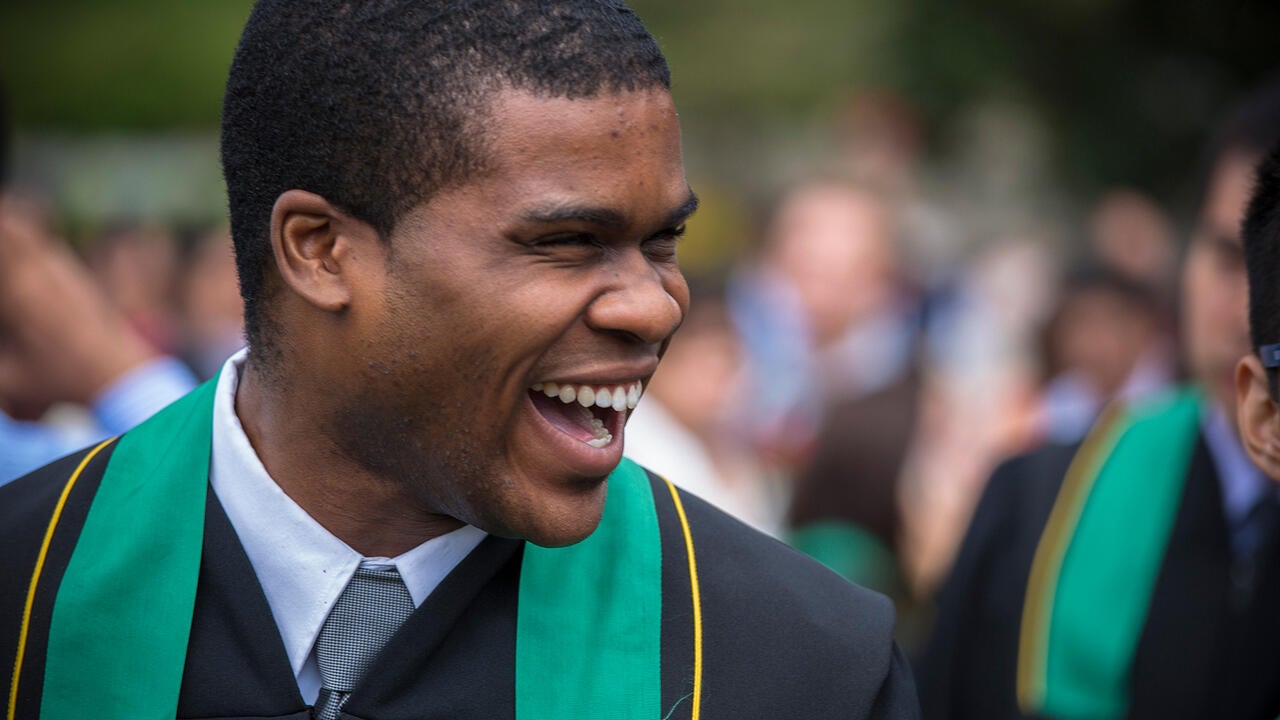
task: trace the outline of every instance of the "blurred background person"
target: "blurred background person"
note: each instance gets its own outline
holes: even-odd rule
[[[38,212],[5,194],[5,173],[9,147],[4,96],[0,91],[0,485],[92,441],[123,432],[194,387],[195,381],[185,366],[156,352],[128,323],[77,258],[45,228]],[[91,425],[75,428],[37,422],[55,403],[77,403],[92,410]]]
[[[91,442],[125,431],[191,389],[196,383],[189,370],[177,360],[157,353],[113,307],[83,265],[14,200],[0,202],[0,484]],[[89,425],[65,426],[39,421],[56,403],[76,403],[91,410]]]
[[[173,353],[178,345],[178,319],[174,310],[179,277],[180,255],[176,239],[171,229],[155,224],[142,224],[134,222],[118,222],[90,239],[87,245],[87,264],[110,303],[124,315],[130,326],[157,352]]]
[[[1278,485],[1270,489],[1273,495],[1280,493],[1280,143],[1269,151],[1259,167],[1242,230],[1246,271],[1248,279],[1250,335],[1253,351],[1241,357],[1235,373],[1238,423],[1244,446],[1254,464]],[[1271,564],[1280,563],[1280,554],[1270,558]],[[1280,527],[1271,527],[1266,530],[1272,533],[1280,531]],[[1280,582],[1280,572],[1272,576],[1273,581]]]
[[[1108,402],[1118,400],[1128,404],[1142,401],[1169,387],[1174,380],[1173,342],[1165,333],[1166,324],[1156,286],[1100,264],[1081,267],[1068,274],[1043,334],[1044,374],[1047,379],[1035,410],[1033,442],[1067,444],[1081,441]]]
[[[866,185],[835,179],[806,181],[785,192],[768,225],[764,245],[756,262],[736,275],[734,318],[744,337],[750,386],[763,392],[745,395],[736,418],[747,434],[766,448],[781,446],[782,474],[793,481],[793,497],[787,517],[789,541],[850,579],[888,592],[897,588],[897,476],[914,417],[914,366],[918,340],[918,314],[914,293],[904,278],[896,206],[882,193]]]
[[[1188,389],[1105,417],[1081,445],[1048,445],[1002,464],[990,480],[939,601],[939,616],[919,677],[926,718],[1110,717],[1157,718],[1274,718],[1280,711],[1280,694],[1274,680],[1280,673],[1280,624],[1273,621],[1280,585],[1258,575],[1256,564],[1280,538],[1261,535],[1256,525],[1274,503],[1268,484],[1244,454],[1234,426],[1234,360],[1249,351],[1243,257],[1239,231],[1257,159],[1280,135],[1280,84],[1272,84],[1250,98],[1228,122],[1212,147],[1199,220],[1187,248],[1182,277],[1182,340],[1191,383]]]
[[[920,405],[898,484],[901,519],[900,564],[913,597],[926,606],[946,572],[988,474],[1002,458],[1025,447],[1033,431],[1033,416],[1041,372],[1037,364],[1040,330],[1052,310],[1057,276],[1054,258],[1045,239],[1031,236],[1010,238],[984,248],[974,259],[958,268],[954,280],[928,300],[925,327],[926,341],[921,360]]]
[[[863,395],[889,385],[907,371],[911,358],[914,328],[910,298],[899,281],[900,268],[895,236],[896,220],[892,207],[872,189],[836,179],[806,182],[785,193],[770,219],[761,251],[753,263],[738,270],[731,285],[731,312],[745,344],[747,371],[760,391],[745,399],[752,405],[740,417],[745,432],[792,469],[808,455],[825,407],[838,399]]]
[[[901,524],[898,484],[909,443],[916,426],[919,401],[919,382],[916,372],[910,370],[890,384],[858,396],[832,398],[825,409],[812,452],[796,473],[788,520],[788,541],[796,548],[811,555],[850,580],[897,597],[902,595],[904,580],[899,558]]]
[[[188,247],[178,278],[177,303],[179,356],[201,380],[211,378],[219,371],[225,359],[245,345],[243,311],[243,304],[238,291],[235,262],[229,228],[223,224],[200,232]]]
[[[1174,230],[1170,219],[1154,200],[1144,193],[1128,188],[1118,188],[1106,192],[1093,210],[1089,219],[1089,254],[1100,265],[1138,284],[1145,286],[1160,300],[1169,300],[1173,294],[1177,260]]]

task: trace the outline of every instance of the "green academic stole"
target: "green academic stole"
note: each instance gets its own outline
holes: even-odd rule
[[[118,439],[59,587],[49,626],[41,708],[42,718],[94,717],[104,720],[157,720],[175,717],[193,612],[203,539],[215,378]],[[606,506],[598,529],[581,544],[552,550],[527,543],[523,559],[518,601],[516,679],[518,720],[582,717],[654,720],[660,716],[661,549],[653,491],[645,471],[626,459],[609,477]],[[701,635],[697,577],[692,539],[678,494],[667,484],[682,525],[691,581],[695,625],[693,718],[698,716],[701,668]],[[7,714],[13,718],[27,632],[19,639],[19,655]],[[33,598],[43,564],[43,552],[29,584]],[[88,456],[66,484],[64,499],[89,461]],[[61,503],[50,523],[46,539],[56,531]]]
[[[175,717],[194,604],[202,548],[215,381],[210,381],[120,438],[106,468],[57,592],[50,622],[40,717],[57,719],[85,717],[155,719]]]
[[[553,549],[526,544],[521,573],[517,619],[516,658],[516,718],[522,720],[529,718],[639,718],[660,719],[661,552],[654,498],[645,471],[626,459],[610,477],[606,505],[600,525],[592,535],[574,546]]]
[[[1056,718],[1085,719],[1121,718],[1127,710],[1129,672],[1181,498],[1201,415],[1202,400],[1195,390],[1181,390],[1130,412],[1112,411],[1094,427],[1070,466],[1034,556],[1023,610],[1017,681],[1018,701],[1023,713]]]

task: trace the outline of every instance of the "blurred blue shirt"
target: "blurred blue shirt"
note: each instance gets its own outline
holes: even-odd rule
[[[0,412],[0,486],[82,447],[125,432],[194,388],[198,382],[190,370],[178,360],[164,356],[140,366],[118,379],[98,396],[90,407],[96,425],[87,431],[64,428],[37,422],[17,421]]]

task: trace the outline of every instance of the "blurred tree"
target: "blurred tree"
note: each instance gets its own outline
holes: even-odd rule
[[[1092,192],[1111,184],[1129,184],[1147,188],[1166,200],[1179,198],[1194,181],[1206,135],[1241,93],[1270,78],[1280,65],[1269,38],[1280,19],[1280,3],[1242,0],[1214,3],[1189,0],[969,0],[959,3],[942,0],[906,0],[905,20],[896,27],[907,50],[892,65],[891,85],[911,99],[936,128],[943,128],[975,98],[1009,95],[1029,105],[1054,136],[1058,173],[1078,191]]]
[[[653,29],[675,69],[675,92],[687,122],[700,139],[733,146],[719,155],[751,154],[751,140],[763,127],[805,133],[830,119],[850,96],[867,89],[897,92],[920,111],[935,150],[944,154],[959,140],[950,129],[975,101],[1001,100],[1022,104],[1051,131],[1055,169],[1078,193],[1121,182],[1148,188],[1167,201],[1180,189],[1213,121],[1238,93],[1268,76],[1276,65],[1272,34],[1280,24],[1280,3],[1238,0],[1214,3],[1197,0],[703,0],[633,0],[634,7]],[[112,0],[8,0],[0,6],[0,79],[8,88],[19,131],[216,129],[223,78],[251,0]],[[720,174],[740,181],[738,170]]]
[[[8,0],[0,6],[0,77],[10,97],[18,128],[67,131],[208,129],[217,127],[223,85],[238,36],[252,4],[251,0],[219,0],[215,2],[148,0]]]

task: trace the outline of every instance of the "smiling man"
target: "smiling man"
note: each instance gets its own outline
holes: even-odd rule
[[[676,242],[697,202],[685,179],[666,61],[639,20],[618,1],[442,2],[263,0],[250,17],[230,72],[223,115],[223,162],[250,347],[227,361],[219,377],[127,435],[63,459],[0,490],[0,657],[10,658],[9,717],[388,718],[895,718],[916,716],[914,686],[892,639],[893,608],[624,459],[625,425],[688,307],[688,290],[676,264]]]

